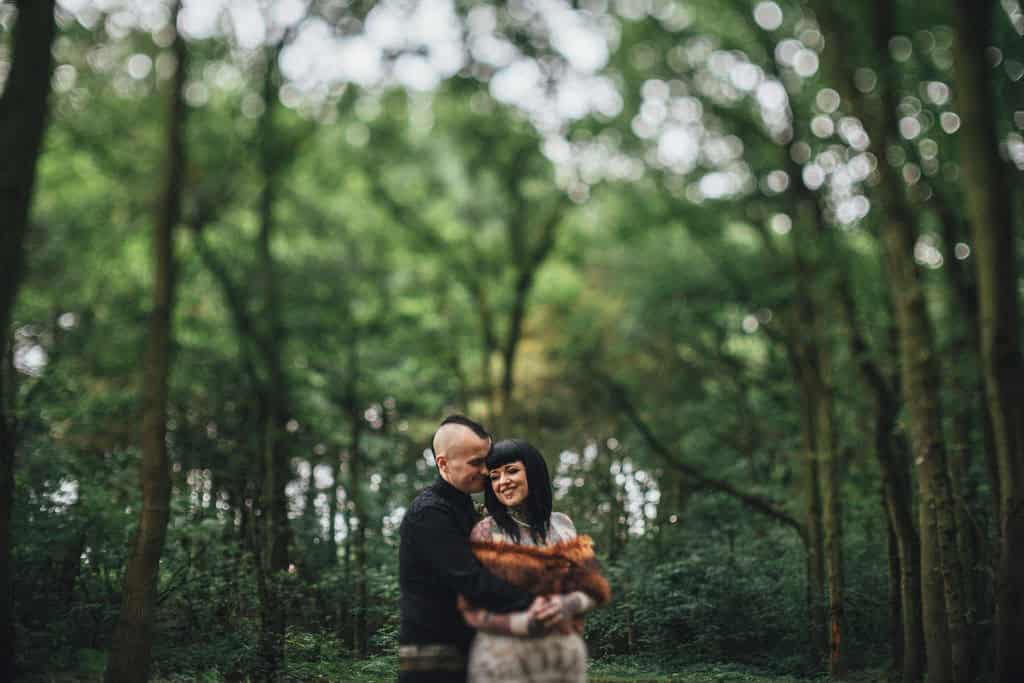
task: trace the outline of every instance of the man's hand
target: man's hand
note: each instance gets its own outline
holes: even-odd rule
[[[579,604],[573,599],[574,595],[556,595],[538,597],[531,606],[528,612],[530,616],[530,635],[538,635],[548,632],[556,632],[567,634],[573,631],[571,618],[578,610]]]
[[[527,611],[507,614],[493,614],[487,610],[473,607],[462,595],[458,596],[457,606],[467,624],[472,628],[492,633],[530,637],[536,637],[551,633],[569,634],[574,632],[571,616],[575,613],[576,604],[573,599],[574,594],[566,595],[541,596],[535,599]]]

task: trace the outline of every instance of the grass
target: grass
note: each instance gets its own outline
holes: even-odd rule
[[[767,673],[742,665],[730,663],[689,663],[675,659],[624,656],[605,658],[591,662],[589,683],[807,683],[827,681],[825,677],[806,678]],[[344,660],[292,662],[288,683],[392,683],[396,680],[397,660],[392,656],[379,656],[364,660]],[[74,673],[44,675],[30,680],[51,683],[100,683],[102,679],[102,667],[95,666],[96,662],[79,662],[85,664],[91,664]],[[155,677],[152,683],[223,683],[226,679],[215,670],[202,673],[182,674]],[[847,683],[877,683],[886,679],[883,671],[874,670],[851,673]]]

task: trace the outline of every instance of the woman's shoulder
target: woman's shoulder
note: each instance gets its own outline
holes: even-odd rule
[[[552,512],[550,520],[552,529],[557,535],[560,540],[566,540],[576,537],[577,534],[575,526],[570,517],[564,513],[558,512]]]

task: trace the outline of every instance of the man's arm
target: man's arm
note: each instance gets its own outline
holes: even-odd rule
[[[476,630],[496,634],[518,636],[535,636],[550,632],[551,628],[546,627],[533,615],[546,604],[547,598],[539,597],[534,601],[529,610],[503,614],[498,614],[485,609],[471,606],[460,594],[457,605],[467,625]],[[563,632],[568,633],[567,627]]]
[[[483,567],[473,554],[468,539],[461,533],[448,512],[440,508],[429,507],[421,511],[408,530],[420,556],[427,562],[433,576],[439,583],[455,593],[464,595],[471,604],[496,612],[518,611],[527,609],[534,600],[534,596],[495,576]]]

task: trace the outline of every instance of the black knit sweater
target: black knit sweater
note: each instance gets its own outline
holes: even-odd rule
[[[497,612],[519,611],[528,608],[534,596],[496,577],[484,568],[472,553],[468,539],[473,526],[479,519],[469,496],[439,478],[415,498],[405,515],[400,527],[399,578],[401,614],[399,636],[400,644],[452,643],[466,653],[473,635],[456,608],[456,598],[461,593],[473,604]]]

